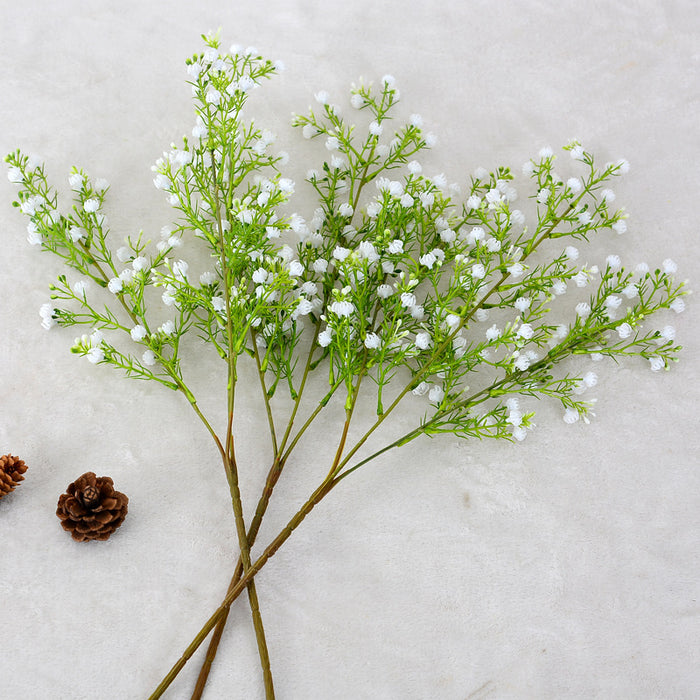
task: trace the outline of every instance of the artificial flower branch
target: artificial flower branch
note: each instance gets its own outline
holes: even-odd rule
[[[345,459],[340,462],[352,414],[359,391],[359,385],[363,375],[359,376],[355,390],[352,394],[351,408],[347,412],[341,440],[327,479],[337,477],[339,481],[360,467],[392,448],[404,445],[409,441],[422,434],[427,434],[432,426],[438,422],[438,414],[392,443],[379,450],[349,469],[342,471],[344,467],[374,431],[394,409],[405,395],[418,384],[424,373],[420,371],[404,388],[388,409],[378,417],[377,421],[349,452]],[[557,360],[569,356],[567,351],[576,352],[575,348],[562,346],[558,347],[557,357],[551,351],[545,358],[526,370],[516,372],[517,377],[507,377],[489,387],[474,394],[454,408],[467,408],[476,404],[479,397],[492,397],[495,391],[506,384],[516,385],[518,379],[522,379],[525,373],[534,374],[535,370],[551,367]],[[535,251],[544,240],[553,236],[556,226],[575,208],[583,194],[574,202],[569,204],[564,214],[555,218],[551,223],[532,244],[528,246],[524,259]],[[498,291],[509,277],[509,273],[504,273],[501,277],[462,320],[455,333],[472,318],[494,293]],[[584,194],[606,178],[592,178],[584,189]],[[439,355],[454,337],[449,335],[441,347],[436,350],[435,355]],[[622,321],[608,325],[607,330],[611,330],[620,325]],[[232,587],[240,575],[238,569],[231,583]],[[225,616],[218,624],[225,624]],[[426,368],[430,366],[430,359],[426,364]],[[652,313],[656,308],[646,313]],[[640,314],[639,321],[644,316]]]
[[[148,700],[158,700],[200,645],[219,621],[224,620],[230,606],[237,598],[249,580],[256,575],[291,535],[316,505],[343,479],[365,464],[391,449],[402,445],[420,435],[428,433],[432,422],[437,422],[437,417],[418,427],[346,470],[342,468],[369,436],[365,434],[351,450],[345,460],[340,461],[341,447],[340,445],[328,475],[263,553],[239,579],[230,589],[219,607],[205,624]],[[489,397],[500,390],[506,385],[541,370],[547,369],[553,364],[567,357],[569,353],[559,348],[559,352],[554,353],[527,369],[518,371],[516,377],[505,378],[478,392],[462,402],[460,408],[468,408],[476,403],[480,397]],[[342,445],[346,436],[349,419],[346,419],[343,429]],[[483,435],[491,437],[485,425]],[[517,411],[517,404],[513,404],[512,414]],[[625,345],[624,351],[635,344],[631,343]],[[660,302],[658,308],[666,306],[665,302]],[[384,414],[377,419],[378,423],[383,419]],[[677,287],[678,294],[682,287]],[[590,338],[585,344],[590,345]]]
[[[28,242],[54,253],[82,277],[72,283],[62,274],[51,288],[53,300],[40,309],[43,327],[85,325],[93,332],[76,340],[73,351],[96,364],[110,364],[134,378],[151,380],[184,394],[221,454],[231,496],[240,555],[225,599],[151,697],[159,697],[212,628],[216,626],[193,697],[201,695],[231,603],[247,588],[267,697],[274,698],[272,675],[254,577],[319,502],[342,480],[379,456],[419,436],[446,433],[465,438],[525,439],[534,415],[519,399],[552,398],[562,403],[565,422],[587,421],[593,402],[578,397],[597,383],[596,372],[571,370],[554,375],[570,357],[642,357],[654,371],[667,368],[679,350],[672,325],[645,331],[641,325],[657,312],[683,310],[684,285],[673,281],[676,265],[668,259],[656,271],[643,264],[627,273],[617,255],[608,255],[603,266],[578,264],[579,249],[572,245],[546,259],[543,243],[566,237],[584,241],[604,231],[626,232],[626,213],[611,208],[616,197],[606,184],[629,169],[624,159],[597,169],[592,156],[575,140],[564,147],[584,175],[563,179],[554,171],[555,154],[547,147],[522,168],[535,187],[528,215],[512,206],[517,197],[510,169],[478,170],[468,179],[466,201],[456,204],[461,187],[441,174],[428,178],[414,155],[435,143],[417,114],[389,134],[399,94],[392,76],[384,76],[378,90],[366,85],[352,86],[350,104],[370,121],[364,128],[349,124],[324,91],[314,95],[322,110],[293,118],[305,138],[323,141],[331,156],[305,178],[320,201],[310,221],[285,211],[296,186],[279,172],[289,157],[268,153],[275,136],[242,117],[250,93],[279,68],[251,48],[222,51],[218,37],[205,37],[206,50],[186,62],[198,119],[191,135],[156,162],[154,183],[180,215],[173,226],[164,227],[154,254],[140,234],[113,252],[103,208],[107,184],[75,169],[68,178],[76,199],[70,214],[59,214],[57,194],[48,185],[42,164],[18,151],[8,156],[10,180],[21,186],[16,205],[29,217]],[[299,441],[342,386],[344,417],[326,477],[255,562],[249,554],[280,475]],[[244,524],[234,440],[236,389],[241,355],[253,360],[263,398],[272,449],[271,465],[250,526]],[[181,342],[197,334],[227,365],[226,430],[221,440],[182,376]],[[409,396],[424,402],[429,407],[419,425],[364,458],[358,452]],[[310,376],[319,367],[328,368],[328,386],[298,431],[292,431]],[[355,412],[370,380],[375,386],[376,418],[355,437]],[[278,429],[270,398],[284,385],[293,404],[284,431]],[[215,263],[195,280],[192,270],[206,262],[200,251],[190,263],[173,257],[181,246],[198,243]],[[159,287],[164,310],[172,309],[176,317],[155,321],[152,294]],[[90,284],[117,298],[100,309]],[[573,319],[564,296],[573,289]],[[550,321],[550,316],[568,312],[570,320]],[[299,340],[312,334],[306,350]]]
[[[310,369],[320,328],[320,318],[314,322],[314,332],[298,394],[295,396],[294,406],[280,449],[278,449],[272,413],[259,356],[255,335],[253,333],[253,345],[257,369],[260,379],[270,432],[274,460],[261,496],[248,534],[248,539],[250,546],[254,542],[275,485],[280,476],[289,454],[309,424],[327,402],[341,382],[334,384],[327,397],[322,401],[296,436],[287,452],[281,457],[281,453],[289,436]],[[228,618],[228,609],[218,622],[213,634],[192,695],[192,700],[197,700],[202,696],[209,672]],[[362,173],[358,187],[353,197],[354,180],[351,186],[350,199],[353,210],[351,221],[357,206],[362,189],[368,181],[367,174],[377,142],[371,142],[371,149]],[[240,557],[229,586],[229,593],[239,580],[245,568]],[[343,443],[349,426],[351,411],[344,426]],[[342,453],[342,442],[338,449],[337,461]],[[361,163],[362,158],[352,147],[351,149]],[[384,108],[385,95],[383,92],[381,104]],[[367,142],[362,151],[363,156],[367,146]]]
[[[243,562],[250,564],[249,550],[246,542],[233,440],[233,407],[235,391],[235,364],[229,363],[228,401],[229,407],[229,415],[226,438],[223,444],[208,420],[201,411],[194,396],[185,383],[181,375],[173,369],[173,363],[154,352],[156,358],[174,383],[173,387],[182,392],[187,398],[191,406],[212,437],[221,455],[229,484]],[[269,658],[254,580],[248,586],[250,603],[264,678],[267,698],[274,698],[274,693]],[[90,252],[83,240],[77,240],[77,248],[82,254],[82,259],[77,267],[84,274],[93,280],[107,286],[110,280],[97,259]],[[84,297],[81,304],[90,312],[87,317],[90,322],[99,321],[115,330],[130,331],[119,323],[111,312],[105,317],[91,307]],[[120,304],[136,328],[141,322],[148,333],[150,327],[144,314],[137,315],[127,304],[123,293],[116,293]],[[104,262],[108,263],[113,274],[117,273],[104,241],[104,236],[99,235]],[[29,188],[32,196],[47,196],[48,188]],[[120,363],[116,357],[118,353],[112,350],[112,363],[128,369],[128,364]],[[55,298],[70,298],[72,294],[60,295],[61,287],[54,286]],[[232,343],[232,334],[229,327],[229,357],[236,358],[230,351]],[[73,314],[73,322],[80,321],[80,315]],[[75,260],[75,257],[63,256],[65,260]],[[59,277],[59,283],[65,283],[65,277]]]
[[[422,378],[420,374],[413,378],[404,388],[386,412],[380,415],[374,425],[358,441],[341,462],[341,458],[352,414],[359,391],[359,387],[363,374],[358,377],[350,408],[346,413],[342,436],[330,471],[319,490],[330,480],[333,485],[372,460],[389,450],[403,445],[422,434],[430,434],[432,426],[437,424],[442,416],[438,412],[430,419],[351,467],[344,470],[349,461],[407,393]],[[572,353],[584,352],[591,347],[591,339],[582,334],[578,336],[570,335],[568,341],[557,346],[541,360],[524,370],[519,370],[464,399],[454,406],[453,410],[466,410],[500,393],[508,393],[503,387],[517,388],[518,384],[523,384],[527,378],[541,374]],[[668,304],[663,302],[656,305],[646,306],[637,315],[638,321]],[[495,292],[507,278],[505,274],[499,282],[482,298],[477,307],[482,307],[487,298]],[[629,349],[638,347],[640,343],[636,340],[617,349],[617,354],[627,354]],[[229,596],[236,591],[235,586],[239,579],[241,570],[239,566],[229,588]],[[545,381],[539,384],[537,390],[541,393],[556,394]],[[673,300],[682,290],[682,284],[670,293],[669,300]],[[613,330],[621,325],[623,320],[608,324],[605,330]],[[225,624],[227,612],[221,615],[218,625]],[[305,510],[303,507],[295,517],[303,519]],[[318,503],[331,489],[327,489],[314,504]],[[444,350],[444,346],[435,351],[435,356]],[[538,245],[544,240],[544,236],[538,240]],[[267,558],[276,552],[276,547]],[[288,535],[291,534],[291,529],[287,529]],[[548,235],[554,230],[553,226]],[[592,338],[597,342],[598,338]]]

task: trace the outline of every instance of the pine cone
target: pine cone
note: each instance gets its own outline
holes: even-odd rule
[[[69,485],[65,493],[60,496],[56,513],[60,520],[63,528],[71,533],[72,538],[77,541],[106,540],[124,522],[128,509],[128,497],[114,489],[112,479],[108,477],[98,477],[92,472],[87,472]]]
[[[25,478],[22,475],[26,472],[27,467],[24,461],[13,455],[8,454],[0,457],[0,498],[14,490],[15,486]]]

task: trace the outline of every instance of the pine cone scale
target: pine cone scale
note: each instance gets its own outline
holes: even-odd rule
[[[71,517],[78,518],[82,518],[87,514],[87,510],[76,500],[70,500],[69,502],[67,498],[64,502],[66,505],[66,510]]]
[[[118,516],[108,511],[103,512],[95,514],[95,520],[103,524],[109,523],[116,519]]]

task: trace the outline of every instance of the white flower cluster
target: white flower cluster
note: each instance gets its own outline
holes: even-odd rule
[[[525,423],[523,414],[520,408],[520,404],[518,399],[514,397],[506,400],[506,407],[508,411],[506,422],[512,426],[512,435],[515,440],[522,442],[527,436],[527,427],[529,427],[529,423]]]
[[[48,330],[56,325],[55,310],[54,306],[49,302],[42,304],[39,310],[39,314],[42,320],[41,324],[43,329]]]
[[[101,331],[95,330],[88,336],[87,334],[75,339],[73,349],[85,356],[90,363],[95,364],[102,363],[105,359],[105,352],[104,337]]]

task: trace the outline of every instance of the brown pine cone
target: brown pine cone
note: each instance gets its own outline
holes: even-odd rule
[[[63,528],[71,533],[72,538],[77,541],[106,540],[124,522],[128,509],[128,497],[114,489],[112,479],[108,477],[98,477],[92,472],[87,472],[69,485],[65,493],[60,496],[56,513],[60,520]]]
[[[15,486],[25,478],[22,475],[26,472],[27,467],[24,461],[13,455],[8,454],[0,457],[0,498],[14,490]]]

